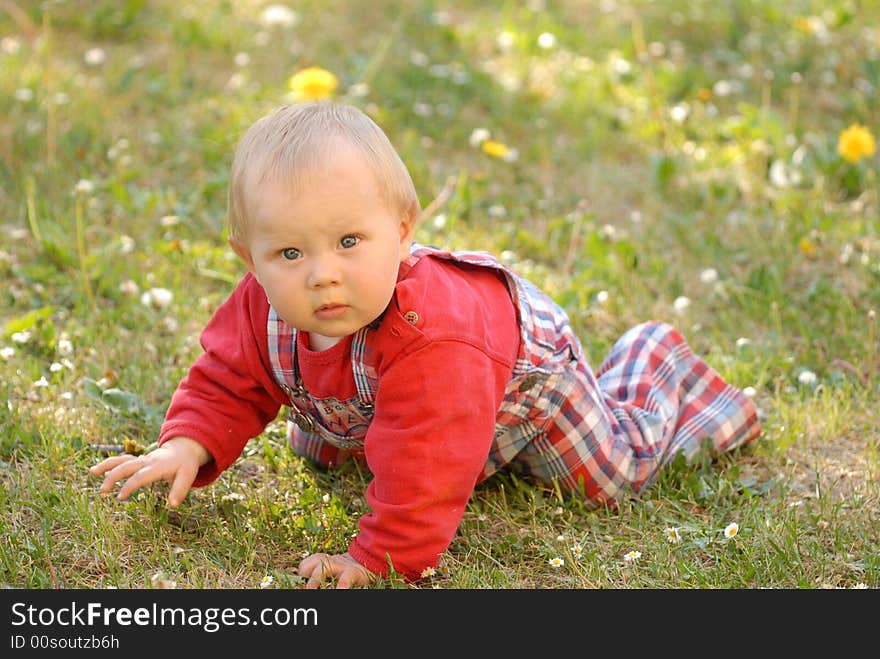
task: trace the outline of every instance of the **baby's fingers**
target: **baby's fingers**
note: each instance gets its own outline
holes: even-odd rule
[[[323,553],[315,553],[302,560],[298,568],[298,574],[307,578],[306,588],[311,589],[317,589],[325,578],[334,576],[331,556]]]
[[[114,468],[120,464],[131,460],[135,458],[135,456],[128,454],[110,457],[96,464],[89,468],[89,473],[92,475],[99,475],[104,473],[109,470]]]
[[[118,500],[125,500],[136,490],[157,481],[165,479],[163,472],[154,465],[145,463],[138,459],[124,463],[108,473],[102,488],[103,492],[109,478],[116,482],[127,479],[122,485],[117,496]]]
[[[168,503],[172,508],[176,508],[183,501],[191,487],[197,474],[197,471],[180,468],[177,472],[174,478],[168,497]]]

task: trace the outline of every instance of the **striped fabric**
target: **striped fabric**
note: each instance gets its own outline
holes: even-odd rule
[[[520,351],[496,419],[495,433],[481,479],[506,469],[528,480],[558,485],[584,496],[591,505],[613,505],[623,497],[640,492],[655,480],[659,469],[681,452],[690,460],[703,448],[715,454],[739,447],[757,438],[761,434],[754,404],[742,391],[724,381],[706,362],[694,355],[680,334],[668,324],[650,321],[632,328],[620,338],[594,374],[564,311],[547,295],[486,252],[451,252],[415,245],[406,264],[411,266],[426,256],[498,269],[506,278],[517,312],[521,333]],[[376,384],[375,372],[365,358],[370,331],[360,330],[352,343],[352,357],[359,397],[350,401],[315,401],[302,387],[295,365],[296,333],[271,310],[268,323],[270,356],[276,378],[291,398],[291,420],[308,414],[312,423],[290,423],[291,442],[296,452],[324,465],[337,464],[362,447]],[[322,411],[341,404],[352,408],[364,421],[342,433],[328,431]]]

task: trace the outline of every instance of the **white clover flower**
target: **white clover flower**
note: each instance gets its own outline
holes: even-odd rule
[[[99,66],[105,63],[107,59],[107,55],[105,50],[96,46],[86,51],[83,57],[85,63],[90,66]]]
[[[420,51],[412,51],[410,54],[410,63],[414,65],[419,67],[423,67],[427,66],[430,60],[426,54]]]
[[[34,388],[41,388],[48,387],[49,383],[45,377],[45,375],[38,380],[33,383]]]
[[[565,563],[563,559],[559,557],[555,557],[551,559],[550,558],[549,563],[552,567],[557,568],[564,566]]]
[[[814,385],[817,381],[817,375],[813,372],[808,370],[804,370],[800,372],[797,379],[799,383],[806,386]]]
[[[125,255],[131,254],[134,250],[136,245],[135,240],[131,237],[127,235],[121,235],[119,239],[120,243],[120,252]]]
[[[607,304],[609,297],[609,293],[605,290],[600,290],[596,295],[596,299],[597,303],[603,305]]]
[[[21,344],[27,343],[30,339],[32,335],[30,331],[26,330],[13,333],[10,338],[13,342]]]
[[[490,133],[488,129],[480,127],[473,129],[469,138],[469,144],[473,147],[479,147],[484,142],[490,138]]]
[[[233,91],[241,89],[245,85],[247,78],[243,73],[237,72],[231,75],[226,84],[225,88],[229,91]]]
[[[732,83],[726,80],[718,80],[713,86],[712,91],[714,95],[720,97],[724,97],[730,95],[733,91],[733,87]]]
[[[718,279],[718,273],[716,269],[712,268],[708,268],[703,270],[700,274],[700,279],[701,283],[708,284],[715,283]]]
[[[234,57],[234,62],[236,66],[241,67],[245,67],[250,63],[251,59],[249,54],[245,52],[238,52]]]
[[[779,159],[777,159],[772,162],[768,172],[768,177],[771,183],[774,187],[782,189],[790,187],[792,183],[786,163]]]
[[[358,82],[351,85],[348,90],[349,95],[359,98],[363,98],[369,95],[370,91],[370,88],[368,84],[364,82]]]
[[[682,539],[678,527],[667,527],[664,531],[667,541],[673,544],[677,544],[681,543]]]
[[[440,26],[444,26],[452,24],[452,17],[451,13],[447,11],[440,10],[432,13],[431,19],[434,24]]]
[[[539,47],[543,49],[551,49],[556,45],[557,41],[556,37],[553,33],[547,32],[542,32],[538,37],[537,42]]]
[[[34,97],[34,93],[31,89],[26,87],[23,87],[16,90],[13,94],[14,99],[20,102],[27,102],[31,101]]]
[[[510,50],[514,46],[515,42],[515,38],[514,34],[508,31],[503,31],[497,35],[496,39],[496,43],[499,48],[504,51]]]
[[[50,366],[50,372],[55,373],[60,371],[63,369],[63,365],[61,363],[57,362],[53,362]]]
[[[173,298],[172,292],[164,288],[155,287],[144,292],[141,296],[141,301],[143,305],[159,308],[165,308],[170,304]]]
[[[291,27],[297,24],[299,20],[299,15],[296,11],[285,5],[279,4],[270,4],[263,9],[259,17],[259,22],[266,27]]]
[[[89,194],[93,192],[95,187],[93,182],[87,179],[80,179],[75,186],[75,192],[82,194]]]
[[[500,157],[506,162],[513,162],[517,161],[519,157],[519,153],[518,149],[514,148],[508,148],[507,151]]]
[[[691,304],[691,300],[686,296],[679,296],[674,300],[673,304],[673,308],[676,313],[681,314],[685,312],[689,308]]]
[[[736,340],[736,344],[737,348],[741,348],[750,344],[751,344],[751,340],[747,338],[743,337],[741,337]]]
[[[0,41],[0,52],[10,55],[14,55],[18,53],[22,43],[17,39],[13,37],[3,37]]]
[[[468,83],[471,79],[471,75],[467,71],[459,70],[454,70],[452,77],[454,83],[459,85],[463,85]]]
[[[626,75],[630,73],[632,69],[632,65],[631,62],[619,56],[614,56],[611,61],[611,67],[613,72],[618,75]]]
[[[133,296],[138,294],[140,290],[138,285],[132,280],[127,280],[119,283],[119,288],[120,292],[124,294]]]
[[[439,214],[433,218],[432,223],[435,229],[443,229],[447,222],[447,216],[444,214]]]
[[[725,537],[729,539],[734,537],[738,534],[739,530],[738,523],[734,522],[726,526],[723,532]]]
[[[634,550],[627,553],[623,558],[625,562],[633,562],[639,559],[642,555],[641,551]]]
[[[671,119],[675,122],[680,124],[684,122],[690,113],[690,106],[686,103],[678,103],[670,109],[669,113]]]
[[[756,390],[755,388],[751,386],[747,386],[742,390],[745,395],[751,398],[753,398],[756,394]]]
[[[59,339],[57,346],[57,350],[60,355],[65,356],[69,356],[73,354],[73,345],[71,341],[67,339]]]
[[[413,106],[413,112],[418,116],[426,117],[433,115],[433,108],[430,104],[420,101],[416,101]]]

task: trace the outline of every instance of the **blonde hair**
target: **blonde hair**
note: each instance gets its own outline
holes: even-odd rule
[[[385,133],[372,119],[356,107],[330,101],[315,101],[282,106],[256,121],[244,134],[237,146],[231,169],[228,198],[229,237],[240,239],[246,237],[249,214],[248,196],[265,181],[283,181],[296,190],[310,170],[326,161],[340,144],[353,146],[361,152],[374,173],[380,192],[391,208],[416,216],[419,209],[419,200],[409,172]]]

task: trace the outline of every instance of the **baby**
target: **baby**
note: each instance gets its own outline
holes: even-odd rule
[[[168,505],[178,507],[190,489],[214,481],[287,405],[290,411],[288,430],[294,452],[326,468],[351,459],[361,460],[373,476],[364,495],[371,511],[360,518],[357,535],[343,554],[310,554],[298,567],[312,589],[331,579],[340,588],[363,585],[392,570],[413,581],[436,564],[451,542],[475,486],[502,469],[536,483],[557,484],[595,506],[614,506],[622,497],[642,491],[656,479],[658,469],[680,453],[691,459],[704,445],[719,454],[757,439],[760,431],[753,401],[696,356],[672,326],[651,321],[627,330],[594,373],[564,311],[536,286],[485,252],[445,251],[413,242],[420,206],[410,175],[384,132],[358,108],[328,100],[284,106],[257,121],[240,140],[232,166],[229,194],[230,245],[249,270],[200,335],[203,350],[174,393],[154,452],[106,458],[89,471],[104,476],[101,494],[119,485],[118,499],[159,480],[170,482]]]

